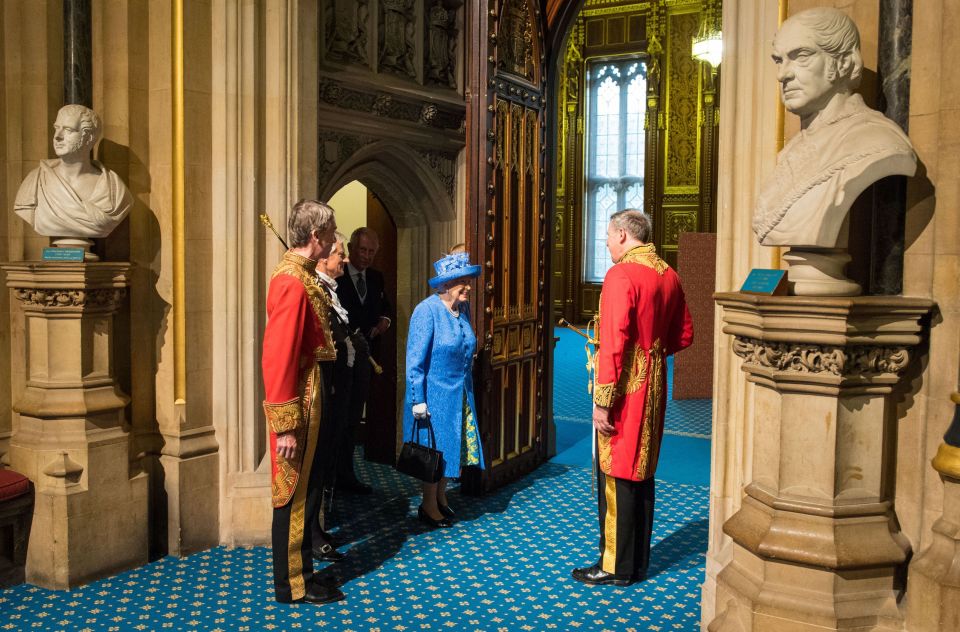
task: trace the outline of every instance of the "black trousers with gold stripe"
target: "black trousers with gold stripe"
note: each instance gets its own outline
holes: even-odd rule
[[[285,603],[301,599],[313,576],[312,541],[310,521],[316,521],[320,508],[322,497],[322,488],[323,468],[321,467],[319,450],[314,447],[308,481],[298,481],[298,492],[300,486],[305,485],[305,497],[298,503],[296,491],[293,499],[283,507],[273,509],[272,532],[273,564],[276,600]]]
[[[600,565],[603,571],[628,578],[643,579],[646,575],[649,564],[655,499],[655,482],[653,478],[640,482],[607,476],[597,467],[600,535]]]
[[[318,427],[309,428],[307,435],[308,446],[304,455],[304,465],[301,469],[301,478],[290,502],[286,506],[273,509],[272,538],[274,577],[276,600],[285,603],[301,599],[313,578],[313,565],[312,550],[314,530],[312,526],[317,524],[322,502],[325,471],[324,460],[327,455],[319,447],[322,426],[329,423],[330,402],[328,377],[321,364],[320,378],[323,382],[319,394],[321,398],[321,422]]]

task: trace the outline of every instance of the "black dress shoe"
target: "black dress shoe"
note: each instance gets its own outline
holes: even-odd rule
[[[438,520],[433,519],[426,513],[421,505],[418,509],[418,519],[425,524],[434,528],[450,528],[454,525],[449,519],[445,517]]]
[[[314,558],[323,561],[332,562],[336,563],[342,561],[346,558],[345,554],[340,552],[329,543],[326,543],[314,546],[312,552]]]
[[[445,517],[449,519],[453,519],[456,513],[447,505],[442,505],[438,503],[438,508],[441,514]]]
[[[307,603],[318,605],[339,601],[345,598],[345,594],[335,586],[315,582],[311,582],[308,586],[303,601]]]
[[[605,585],[628,586],[632,584],[634,580],[631,576],[626,576],[604,572],[598,563],[590,567],[574,569],[571,576],[576,580],[591,585]]]

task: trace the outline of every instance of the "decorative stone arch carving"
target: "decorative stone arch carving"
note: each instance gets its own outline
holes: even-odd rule
[[[379,141],[362,147],[340,165],[325,185],[321,183],[321,199],[328,199],[341,188],[352,181],[357,180],[376,193],[384,203],[399,229],[437,222],[456,221],[456,211],[446,186],[423,157],[407,145],[392,141]]]

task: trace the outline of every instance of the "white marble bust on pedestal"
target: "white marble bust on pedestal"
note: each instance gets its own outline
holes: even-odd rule
[[[54,127],[53,146],[58,159],[40,161],[40,166],[29,173],[20,186],[15,201],[15,212],[41,235],[60,238],[79,238],[83,244],[85,239],[106,237],[127,216],[133,202],[132,195],[120,177],[92,158],[92,152],[101,135],[101,121],[93,110],[81,105],[67,105],[59,110]]]
[[[909,139],[897,125],[870,107],[853,91],[859,84],[863,70],[858,29],[852,20],[839,10],[826,7],[802,11],[785,21],[773,41],[773,60],[777,64],[781,98],[787,110],[801,117],[801,130],[780,152],[774,173],[764,184],[757,201],[753,222],[754,232],[762,245],[792,247],[785,258],[791,262],[790,278],[796,294],[859,295],[860,287],[843,277],[843,267],[850,258],[845,252],[848,240],[848,215],[851,205],[866,188],[879,179],[892,175],[912,176],[916,170],[916,157]]]

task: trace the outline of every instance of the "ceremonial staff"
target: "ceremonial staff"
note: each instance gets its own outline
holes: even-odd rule
[[[596,364],[596,355],[599,342],[595,335],[596,327],[596,318],[590,320],[585,331],[568,322],[564,318],[560,318],[558,322],[559,326],[567,328],[586,339],[585,350],[587,358],[588,384],[587,386],[588,392],[592,394]]]
[[[587,387],[588,393],[592,395],[596,366],[596,357],[599,346],[599,340],[596,336],[597,318],[595,317],[588,322],[586,330],[582,330],[562,318],[558,320],[558,325],[569,329],[586,339],[585,348],[587,359],[588,383]],[[595,493],[597,480],[596,469],[596,430],[591,435],[591,459],[593,463],[591,481],[591,488]]]
[[[258,216],[262,224],[271,230],[281,243],[285,249],[290,249],[286,242],[273,225],[272,221],[266,213],[263,213]],[[373,369],[377,375],[381,375],[383,371],[382,367],[369,355],[366,356]],[[346,326],[343,322],[336,310],[332,310],[334,314],[341,323]],[[356,329],[351,335],[351,339],[355,335],[360,335],[359,329]]]

